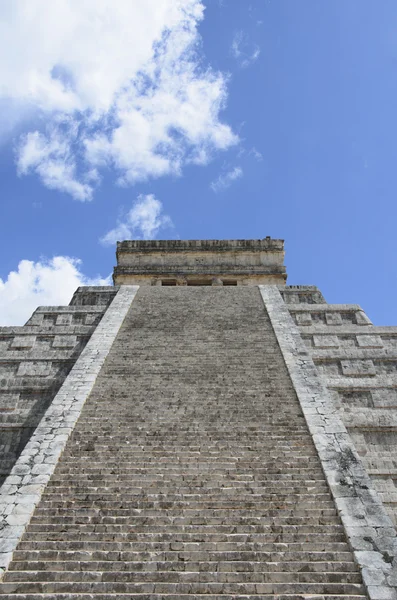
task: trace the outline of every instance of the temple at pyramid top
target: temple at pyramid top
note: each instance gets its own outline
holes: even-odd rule
[[[113,278],[115,285],[131,284],[144,285],[219,285],[232,285],[285,284],[287,276],[284,264],[284,240],[266,238],[262,239],[246,240],[130,240],[117,243],[117,265],[114,269]]]

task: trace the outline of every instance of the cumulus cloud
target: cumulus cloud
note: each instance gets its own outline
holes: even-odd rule
[[[122,220],[119,220],[115,228],[106,233],[100,240],[103,245],[112,245],[119,241],[130,239],[155,239],[161,229],[174,227],[171,218],[167,215],[163,214],[163,207],[161,202],[153,194],[139,195],[131,208]]]
[[[236,180],[243,176],[243,170],[239,167],[234,167],[234,168],[222,174],[215,180],[210,184],[210,188],[216,193],[220,192],[227,188]]]
[[[35,262],[28,260],[22,260],[19,264],[17,270],[10,272],[5,280],[0,279],[0,325],[23,325],[28,319],[34,310],[40,305],[63,305],[68,304],[76,288],[81,285],[111,285],[110,278],[88,278],[81,272],[81,260],[64,256],[57,256],[51,259]]]
[[[227,77],[202,64],[198,26],[203,17],[204,8],[201,0],[146,0],[142,2],[127,0],[85,0],[81,2],[70,0],[15,0],[0,5],[0,53],[9,59],[0,63],[0,100],[23,110],[36,111],[36,121],[41,119],[43,126],[25,134],[16,147],[19,174],[36,173],[46,186],[68,193],[78,200],[89,200],[100,179],[97,171],[109,167],[115,169],[118,182],[125,185],[168,174],[179,174],[186,163],[206,164],[214,151],[224,150],[239,141],[231,128],[219,119],[227,97]]]
[[[51,189],[55,189],[68,193],[78,200],[84,201],[92,198],[92,188],[90,184],[78,181],[76,177],[76,165],[68,142],[58,131],[54,130],[46,136],[41,134],[37,131],[29,133],[21,138],[17,161],[18,174],[23,175],[33,171],[40,176],[45,186]],[[89,180],[88,174],[84,177]]]
[[[245,68],[249,66],[257,60],[260,54],[260,50],[259,46],[255,45],[250,42],[245,34],[241,30],[235,34],[232,44],[231,49],[232,54],[239,64],[240,68]]]

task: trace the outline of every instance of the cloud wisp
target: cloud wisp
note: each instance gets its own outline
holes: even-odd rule
[[[243,176],[243,171],[241,167],[236,167],[226,172],[221,174],[217,179],[210,183],[210,187],[216,194],[228,188],[235,181]]]
[[[142,3],[129,0],[88,0],[78,3],[67,0],[35,0],[14,0],[11,4],[3,3],[0,7],[0,52],[10,58],[0,64],[0,98],[3,108],[19,106],[21,113],[34,112],[36,125],[41,120],[42,126],[26,132],[16,145],[16,159],[20,175],[35,173],[47,187],[65,192],[82,201],[91,200],[103,169],[112,169],[119,184],[126,185],[169,174],[179,175],[187,163],[206,164],[214,152],[224,150],[237,143],[238,139],[229,126],[221,121],[220,115],[227,98],[227,77],[203,64],[197,27],[203,18],[204,8],[201,0],[146,0]]]
[[[104,245],[112,245],[119,241],[127,239],[152,239],[156,238],[160,230],[174,227],[171,218],[163,213],[163,207],[161,201],[155,198],[153,194],[147,195],[139,195],[132,207],[127,213],[123,219],[119,219],[117,225],[103,236],[99,241]]]
[[[63,305],[68,304],[77,287],[81,285],[111,285],[111,278],[88,278],[81,272],[81,260],[64,256],[57,256],[51,259],[35,262],[28,260],[20,261],[17,270],[10,272],[5,280],[0,279],[0,325],[23,325],[37,307],[41,305]]]
[[[241,68],[245,68],[251,65],[258,59],[260,54],[260,47],[249,42],[246,35],[241,30],[235,34],[231,47],[232,56],[236,59],[238,63]]]

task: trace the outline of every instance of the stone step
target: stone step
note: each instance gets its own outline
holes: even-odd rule
[[[136,467],[132,472],[126,469],[126,478],[129,477],[129,473],[140,475],[160,475],[161,471],[166,477],[173,476],[179,476],[196,477],[201,475],[204,479],[210,475],[214,478],[224,478],[226,473],[229,469],[224,468],[220,470],[219,465],[210,465],[204,470],[202,465],[190,465],[188,469],[182,464],[172,464],[168,465],[163,463],[160,468],[158,464],[154,465],[149,465]],[[250,474],[255,478],[260,477],[275,476],[280,473],[280,466],[275,464],[266,468],[245,469],[238,472],[232,472],[231,479],[235,477],[244,477]],[[288,464],[284,468],[284,473],[292,477],[301,474],[302,479],[306,479],[306,474],[312,474],[313,469],[302,467],[298,468]],[[79,470],[80,464],[75,464],[76,471],[84,472],[88,472],[84,466]],[[117,463],[121,473],[125,468],[123,463]]]
[[[192,483],[199,483],[204,481],[202,475],[191,475],[180,473],[174,475],[167,473],[148,474],[137,472],[131,469],[124,471],[120,469],[110,468],[85,469],[78,473],[73,473],[73,469],[66,472],[57,469],[49,483],[53,482],[74,481],[89,481],[101,478],[105,480],[110,477],[116,478],[125,481],[125,477],[140,484],[146,484],[151,481],[156,482],[163,482],[172,484],[176,481],[184,481]],[[234,483],[258,483],[259,486],[264,484],[284,486],[292,484],[324,486],[328,489],[326,485],[321,470],[316,477],[314,473],[309,477],[303,478],[301,473],[280,473],[273,475],[259,474],[256,472],[234,473],[220,473],[221,480],[228,479],[230,486]]]
[[[297,475],[302,469],[302,479],[318,478],[320,472],[317,468],[318,462],[313,457],[305,454],[299,455],[293,452],[289,453],[283,452],[279,454],[269,452],[260,456],[223,458],[221,455],[208,457],[193,454],[190,458],[181,458],[176,452],[175,456],[161,457],[151,456],[149,449],[143,457],[115,452],[110,456],[110,452],[99,457],[90,446],[90,449],[71,458],[65,454],[65,465],[73,465],[73,469],[82,473],[96,472],[104,462],[112,470],[117,469],[117,473],[128,473],[135,474],[144,473],[151,474],[153,471],[158,474],[163,470],[164,474],[168,475],[170,470],[179,473],[181,469],[189,474],[199,471],[204,477],[207,472],[221,474],[229,470],[240,476],[248,474],[268,477],[284,473],[288,476]],[[286,468],[279,468],[284,464]],[[80,471],[75,467],[80,467]]]
[[[268,477],[278,475],[280,471],[280,462],[284,465],[282,472],[292,476],[301,472],[303,480],[306,475],[312,476],[311,465],[316,466],[316,462],[311,461],[311,457],[304,456],[300,457],[283,455],[279,456],[253,458],[252,461],[239,459],[226,461],[220,458],[207,459],[194,457],[189,460],[180,460],[168,458],[160,459],[152,458],[147,454],[141,461],[132,456],[119,455],[119,459],[117,462],[117,452],[112,457],[105,455],[99,459],[94,453],[88,452],[86,457],[79,457],[73,462],[75,468],[80,466],[83,473],[88,466],[92,466],[111,461],[110,467],[117,468],[119,473],[144,474],[159,474],[162,470],[165,475],[186,473],[191,476],[200,474],[205,478],[211,476],[224,476],[225,472],[230,471],[241,477],[248,474]],[[127,467],[134,464],[133,468]]]
[[[126,521],[122,523],[104,522],[102,518],[96,522],[83,524],[75,521],[66,523],[60,518],[58,523],[49,522],[38,524],[31,521],[26,530],[27,533],[41,532],[46,533],[70,531],[80,529],[86,532],[99,532],[116,533],[128,531],[138,535],[146,534],[173,535],[236,535],[273,534],[277,533],[284,534],[299,534],[344,535],[344,528],[339,524],[329,526],[317,525],[270,525],[266,524],[233,526],[228,524],[220,525],[213,525],[202,523],[195,525],[167,525],[163,528],[158,525],[133,525]]]
[[[149,448],[131,451],[128,447],[120,447],[120,449],[112,453],[113,460],[115,456],[122,458],[134,458],[138,463],[158,460],[161,462],[173,462],[173,461],[190,463],[195,461],[212,463],[215,460],[219,460],[223,463],[231,462],[243,465],[252,461],[256,463],[264,460],[269,463],[282,457],[285,461],[289,458],[297,463],[301,463],[305,459],[316,464],[318,460],[313,456],[311,446],[303,447],[300,445],[296,449],[292,446],[283,447],[275,441],[272,444],[269,439],[269,451],[265,457],[264,452],[266,445],[264,444],[260,451],[231,449],[224,451],[219,450],[211,452],[181,448],[177,448],[170,450],[163,450],[153,451]],[[86,440],[79,451],[74,454],[65,454],[66,461],[72,457],[80,458],[83,452],[90,453],[88,457],[92,458],[94,463],[99,462],[103,455],[110,456],[110,452],[106,446],[101,446],[90,440]],[[123,446],[123,440],[114,440],[114,443]]]
[[[301,444],[304,449],[313,448],[312,440],[305,435],[305,431],[279,424],[269,423],[269,427],[254,431],[248,431],[241,435],[241,444],[238,434],[239,430],[237,426],[229,428],[229,432],[215,431],[209,432],[207,427],[195,432],[189,430],[175,432],[167,437],[166,432],[144,431],[131,431],[131,427],[126,426],[117,428],[117,430],[106,428],[101,429],[99,423],[96,431],[92,431],[92,421],[91,428],[80,428],[79,433],[74,436],[75,447],[68,449],[69,453],[74,453],[82,445],[89,441],[97,442],[101,446],[108,447],[109,440],[103,436],[108,434],[111,438],[125,443],[130,451],[142,451],[142,443],[147,444],[155,451],[163,449],[172,451],[176,448],[182,448],[186,451],[202,450],[204,452],[217,452],[231,448],[244,452],[257,451],[273,439],[280,448],[295,448]],[[103,414],[102,419],[109,415]],[[153,429],[157,426],[153,424]]]
[[[150,600],[183,600],[237,600],[241,597],[241,600],[275,600],[274,594],[231,594],[198,594],[192,593],[184,594],[180,593],[176,594],[150,593]],[[318,594],[309,593],[297,594],[293,593],[282,593],[277,595],[277,600],[302,600],[306,599],[315,600],[367,600],[367,596],[359,593],[349,594],[322,593]],[[52,600],[94,600],[92,594],[80,593],[72,593],[53,592],[49,593],[13,593],[12,600],[41,600],[45,599]],[[148,600],[148,594],[116,592],[118,593],[96,593],[94,597],[103,600],[115,600],[120,598],[124,600]]]
[[[275,518],[279,519],[302,518],[308,518],[312,521],[332,517],[337,517],[337,512],[335,508],[303,508],[299,507],[287,508],[279,507],[255,508],[255,510],[248,508],[240,508],[232,510],[210,508],[204,512],[195,508],[186,507],[181,510],[174,506],[171,510],[168,506],[167,511],[167,517],[172,518],[202,518],[205,514],[205,518],[209,519],[213,517],[218,519],[227,518],[231,523],[236,522],[242,518]],[[90,512],[94,515],[98,514],[99,507],[95,507],[92,502],[87,502],[85,505],[79,506],[72,500],[64,502],[70,506],[47,506],[42,504],[35,512],[36,515],[47,514],[59,515],[66,514],[74,514],[84,511],[84,515]],[[101,514],[117,517],[121,517],[142,518],[142,510],[131,507],[127,508],[125,503],[121,503],[123,506],[100,506]],[[144,514],[146,518],[160,518],[164,517],[164,509],[147,509]]]
[[[157,411],[139,415],[135,413],[136,420],[131,413],[125,412],[125,419],[121,422],[116,422],[114,427],[109,426],[110,420],[103,420],[107,415],[115,420],[117,416],[115,409],[119,410],[124,405],[115,405],[112,409],[107,406],[100,407],[100,399],[95,407],[95,411],[84,413],[79,420],[79,428],[75,433],[74,438],[78,444],[84,441],[85,434],[94,437],[105,433],[115,436],[119,435],[126,436],[131,433],[130,443],[140,440],[149,440],[153,443],[162,443],[168,445],[172,445],[181,440],[185,442],[190,434],[194,444],[204,446],[206,441],[212,444],[223,442],[237,443],[238,439],[238,432],[241,431],[241,440],[243,445],[248,441],[259,441],[268,435],[286,444],[301,439],[307,446],[312,440],[306,436],[307,431],[305,421],[299,409],[291,411],[285,406],[285,411],[276,412],[268,410],[267,404],[268,400],[265,395],[259,393],[256,399],[244,389],[244,399],[251,401],[250,409],[245,411],[248,420],[242,423],[237,420],[233,422],[230,417],[223,422],[216,420],[205,420],[205,410],[198,420],[196,411],[189,412],[201,398],[198,394],[196,400],[192,399],[193,388],[189,387],[191,403],[184,402],[184,416],[192,416],[187,420],[178,420],[174,422],[167,422],[170,428],[167,432],[166,412],[162,413]],[[153,407],[166,403],[167,407],[171,409],[179,409],[181,405],[180,400],[166,399],[162,395],[161,399],[156,398]],[[239,389],[234,399],[222,397],[227,403],[224,408],[230,408],[230,401],[237,406],[241,406],[241,393]],[[219,393],[213,394],[206,388],[209,399],[207,404],[214,409],[214,402]],[[266,408],[266,413],[260,421],[255,421],[259,407]],[[288,431],[291,435],[291,439],[283,437]],[[296,416],[294,422],[289,421],[292,414]],[[145,408],[152,408],[148,402]],[[186,393],[186,389],[182,389],[181,393]],[[150,428],[144,426],[150,423]],[[206,406],[201,402],[200,407]],[[143,416],[147,418],[142,422]],[[94,430],[91,425],[96,425]]]
[[[289,489],[283,489],[279,492],[266,490],[262,493],[255,493],[251,490],[222,487],[208,490],[202,488],[198,494],[197,490],[164,490],[156,492],[149,489],[143,490],[139,487],[125,487],[118,485],[113,487],[99,486],[76,487],[72,485],[70,489],[55,487],[47,489],[43,497],[45,502],[55,502],[64,500],[72,495],[76,502],[80,500],[95,500],[100,499],[106,502],[112,502],[117,494],[117,502],[126,501],[143,503],[150,505],[165,501],[172,503],[189,503],[189,507],[194,503],[220,503],[233,501],[238,504],[246,501],[248,506],[257,503],[286,502],[290,504],[305,503],[311,504],[332,505],[330,493],[313,492],[306,490],[300,493],[293,492],[289,493]]]
[[[103,549],[109,551],[133,551],[137,553],[154,551],[163,552],[176,552],[186,554],[198,552],[204,553],[213,552],[257,552],[298,551],[304,551],[309,546],[304,542],[288,542],[288,545],[282,542],[272,542],[259,544],[224,542],[206,542],[194,543],[173,541],[146,543],[131,541],[108,541],[104,540],[98,541],[70,540],[62,539],[58,540],[36,541],[27,540],[23,538],[18,547],[22,550],[82,550],[93,551]],[[347,542],[312,542],[309,549],[313,551],[344,552],[349,549]]]
[[[286,489],[289,493],[296,489],[298,494],[301,490],[320,491],[330,491],[323,480],[286,479],[278,481],[275,477],[264,479],[254,478],[254,473],[250,473],[252,480],[240,473],[240,478],[228,477],[224,474],[221,478],[190,476],[182,474],[168,479],[162,474],[145,476],[140,474],[130,474],[126,482],[127,474],[120,473],[110,474],[82,474],[80,478],[74,478],[69,474],[61,478],[53,479],[47,487],[47,491],[56,488],[73,488],[98,485],[107,487],[112,486],[138,487],[151,488],[167,488],[171,490],[179,487],[183,490],[195,489],[218,490],[222,488],[243,488],[252,489],[259,488],[260,492],[265,489],[271,492]]]
[[[341,572],[290,572],[273,570],[268,572],[265,563],[261,571],[248,572],[244,571],[197,571],[148,571],[118,570],[96,571],[91,569],[87,570],[53,571],[48,570],[44,571],[8,571],[4,578],[5,583],[18,582],[120,582],[134,583],[161,582],[182,584],[187,583],[237,583],[241,582],[253,584],[258,583],[339,583],[342,575],[345,584],[354,583],[361,584],[361,575],[357,572],[350,573],[345,571]]]
[[[104,475],[88,474],[79,479],[73,479],[71,475],[62,479],[53,481],[46,487],[46,494],[55,491],[66,491],[72,488],[76,490],[91,487],[122,487],[127,490],[139,487],[150,490],[166,489],[172,492],[179,489],[181,493],[203,489],[206,493],[213,491],[232,489],[237,493],[241,493],[244,489],[262,492],[274,493],[280,490],[290,493],[297,493],[318,492],[323,494],[330,491],[325,483],[320,481],[300,480],[295,479],[277,481],[274,477],[266,479],[256,479],[251,472],[252,479],[244,478],[244,474],[240,474],[240,479],[225,476],[217,477],[203,474],[199,479],[197,475],[191,476],[182,473],[172,479],[153,474],[149,475],[145,480],[145,475],[137,474],[126,475],[119,473]]]
[[[75,448],[73,453],[69,453],[65,454],[65,460],[91,458],[94,462],[100,462],[101,458],[105,455],[114,460],[119,457],[127,459],[132,457],[143,463],[146,459],[157,460],[164,462],[172,462],[178,456],[179,461],[185,460],[189,462],[196,460],[200,462],[209,462],[220,459],[222,463],[235,462],[242,465],[247,464],[252,459],[256,462],[262,460],[266,460],[269,462],[282,457],[286,459],[289,457],[299,463],[306,459],[316,465],[317,461],[313,453],[312,447],[308,445],[304,446],[300,445],[296,448],[290,445],[284,447],[270,439],[263,446],[261,452],[248,451],[246,452],[242,451],[238,452],[231,449],[230,453],[221,451],[207,452],[193,451],[175,448],[171,451],[157,452],[151,452],[149,448],[144,451],[135,450],[131,451],[122,439],[113,441],[119,447],[111,453],[109,447],[96,443],[95,441],[87,440],[79,448]],[[268,448],[269,452],[265,455],[264,450]]]
[[[84,479],[70,481],[70,485],[67,486],[67,480],[56,480],[51,482],[46,491],[63,489],[67,488],[68,490],[81,488],[85,489],[88,486],[100,486],[109,489],[123,486],[123,489],[165,489],[171,491],[178,489],[180,493],[188,493],[192,491],[203,490],[207,493],[210,493],[221,490],[229,490],[238,491],[242,489],[260,491],[265,490],[270,493],[275,493],[279,490],[288,493],[298,493],[310,491],[312,493],[324,493],[329,491],[324,482],[311,482],[287,481],[278,483],[276,482],[267,482],[252,480],[244,480],[230,481],[226,479],[215,481],[207,481],[202,478],[201,481],[188,481],[184,478],[180,478],[168,481],[161,478],[157,479],[153,477],[147,480],[131,478],[128,484],[125,483],[125,479],[121,476],[106,479],[98,477],[87,477]]]
[[[276,527],[281,528],[289,526],[299,527],[306,526],[311,529],[313,527],[335,527],[342,528],[339,517],[332,515],[316,517],[300,516],[295,515],[283,517],[279,515],[267,518],[265,524],[262,516],[228,516],[222,517],[210,516],[206,513],[199,516],[173,515],[133,515],[126,513],[122,516],[118,516],[111,511],[102,510],[99,512],[92,508],[83,508],[78,510],[68,509],[60,509],[56,511],[37,510],[31,520],[31,524],[60,523],[98,523],[121,524],[137,527],[152,527],[156,528],[173,526],[179,529],[186,527],[195,526],[238,528],[242,527],[244,531],[249,531],[251,527],[259,528],[267,526],[272,528]]]
[[[234,501],[228,498],[218,501],[209,499],[200,501],[186,499],[178,501],[164,498],[157,501],[131,500],[131,495],[124,499],[115,500],[107,499],[99,494],[88,494],[73,499],[73,504],[75,508],[80,504],[111,510],[124,509],[132,512],[145,510],[148,514],[162,511],[166,509],[175,515],[182,511],[187,513],[216,510],[221,511],[242,511],[241,504],[246,501],[246,510],[251,512],[260,511],[263,517],[273,511],[281,510],[285,514],[288,509],[292,512],[305,510],[314,512],[318,514],[319,510],[327,509],[332,510],[333,504],[332,500],[319,502],[307,500],[292,499],[287,496],[278,498],[266,499]],[[44,507],[57,508],[71,501],[64,497],[55,497],[51,500],[43,499],[42,503]]]
[[[62,544],[69,541],[104,542],[128,542],[135,541],[140,548],[143,543],[157,544],[171,542],[188,544],[199,543],[205,548],[207,543],[216,544],[234,544],[238,550],[239,545],[279,543],[322,543],[345,542],[345,532],[337,533],[257,533],[229,533],[225,534],[217,533],[146,533],[128,532],[124,530],[113,531],[104,526],[101,531],[88,531],[82,527],[64,528],[63,530],[42,532],[32,531],[26,532],[23,537],[23,542],[36,541],[55,541],[62,540]]]
[[[134,460],[134,467],[137,469],[152,468],[154,463],[158,470],[159,465],[175,469],[181,467],[184,469],[190,469],[199,468],[205,470],[214,467],[219,471],[226,469],[236,469],[240,472],[244,470],[256,472],[257,466],[260,474],[262,472],[266,473],[267,468],[271,468],[280,465],[280,460],[285,461],[287,472],[295,469],[299,469],[302,463],[308,471],[310,463],[317,464],[315,457],[305,455],[299,456],[292,452],[287,456],[285,452],[278,454],[274,453],[269,457],[263,456],[255,457],[246,460],[238,459],[224,459],[214,456],[211,460],[199,457],[193,456],[189,459],[185,457],[184,460],[177,461],[172,457],[165,457],[161,458],[145,455],[143,460],[139,460],[133,455],[115,451],[112,455],[114,461],[114,456],[119,456],[120,460],[119,464],[121,469],[124,461],[130,462]],[[109,453],[100,454],[96,452],[88,450],[86,459],[92,464],[96,462],[102,463],[107,461],[109,457]],[[67,454],[64,459],[67,461]]]
[[[189,564],[199,562],[214,562],[218,563],[229,562],[237,563],[242,562],[278,563],[303,561],[311,564],[325,561],[330,563],[339,562],[355,565],[352,553],[348,550],[333,552],[328,549],[324,551],[315,551],[311,549],[297,550],[285,546],[278,551],[274,547],[270,551],[240,552],[236,551],[228,552],[203,552],[199,550],[194,552],[164,552],[160,551],[139,553],[134,551],[118,550],[106,550],[102,548],[95,550],[62,550],[58,548],[48,549],[18,549],[14,552],[13,559],[16,563],[20,561],[72,561],[76,562],[87,561],[137,562],[145,561],[171,562],[181,566],[185,569]]]
[[[312,445],[312,441],[307,438],[306,424],[296,424],[292,427],[290,423],[270,422],[265,426],[262,417],[260,427],[255,422],[250,426],[246,424],[236,423],[232,428],[229,420],[227,429],[211,428],[211,423],[202,426],[198,430],[194,425],[194,417],[189,422],[189,426],[184,423],[178,423],[178,428],[172,429],[173,425],[168,422],[169,430],[161,422],[153,423],[150,430],[136,427],[136,421],[129,422],[128,415],[124,420],[123,426],[118,425],[117,431],[112,427],[103,425],[110,422],[105,420],[106,416],[110,416],[108,412],[97,416],[92,415],[86,423],[81,417],[79,421],[80,429],[72,435],[77,444],[85,443],[86,435],[95,437],[105,434],[113,436],[119,431],[125,439],[137,444],[140,440],[146,443],[155,444],[164,444],[171,447],[178,443],[187,443],[190,439],[194,445],[205,447],[207,441],[210,445],[231,444],[237,446],[241,436],[241,445],[265,443],[268,436],[285,444],[300,442],[307,446]],[[73,452],[75,449],[69,447],[68,452]]]
[[[105,430],[93,433],[92,429],[81,429],[79,433],[74,439],[76,445],[68,450],[68,454],[72,455],[89,441],[97,444],[104,449],[108,448],[109,440],[103,436],[108,435],[119,442],[124,442],[123,450],[138,452],[142,450],[141,443],[147,443],[156,451],[163,449],[171,452],[177,448],[183,449],[187,452],[201,449],[204,453],[218,452],[223,449],[232,448],[237,449],[241,452],[251,452],[270,445],[272,439],[277,444],[276,448],[295,449],[313,450],[312,441],[302,432],[278,424],[270,423],[267,429],[253,433],[249,432],[242,436],[240,448],[239,444],[238,431],[237,425],[233,426],[229,422],[229,436],[224,435],[221,431],[208,435],[208,428],[197,431],[187,431],[168,439],[164,433],[156,435],[146,433],[132,432],[128,428],[109,431]],[[189,447],[189,438],[192,444],[193,448]],[[102,419],[109,415],[103,414]],[[154,422],[151,427],[156,428]]]
[[[360,573],[356,562],[312,560],[308,561],[283,561],[280,555],[280,561],[271,562],[237,561],[224,561],[216,562],[217,572],[248,573],[260,572],[313,573],[323,572],[334,573]],[[149,572],[157,571],[194,572],[212,572],[214,568],[214,562],[187,562],[178,561],[158,562],[150,561],[140,562],[101,560],[103,561],[93,560],[89,561],[78,559],[79,571],[121,571],[136,572],[140,571]],[[11,564],[9,573],[16,571],[72,571],[76,566],[76,562],[68,559],[72,558],[68,555],[67,559],[64,555],[61,561],[49,560],[32,561],[14,560]]]
[[[84,582],[4,582],[0,587],[0,595],[28,593],[34,592],[47,594],[68,593],[109,594],[208,594],[249,595],[257,594],[261,595],[266,594],[317,594],[364,595],[365,591],[362,585],[354,583],[313,583],[309,582],[299,583],[210,583],[188,582],[184,583],[150,582],[94,582]]]

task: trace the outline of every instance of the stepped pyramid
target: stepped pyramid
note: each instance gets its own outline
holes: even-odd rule
[[[79,287],[68,307],[39,307],[24,327],[0,327],[0,524],[0,594],[13,600],[116,600],[262,599],[381,600],[397,599],[397,483],[397,327],[374,327],[359,305],[329,305],[315,286],[286,286],[283,240],[124,241],[118,244],[113,287]]]

